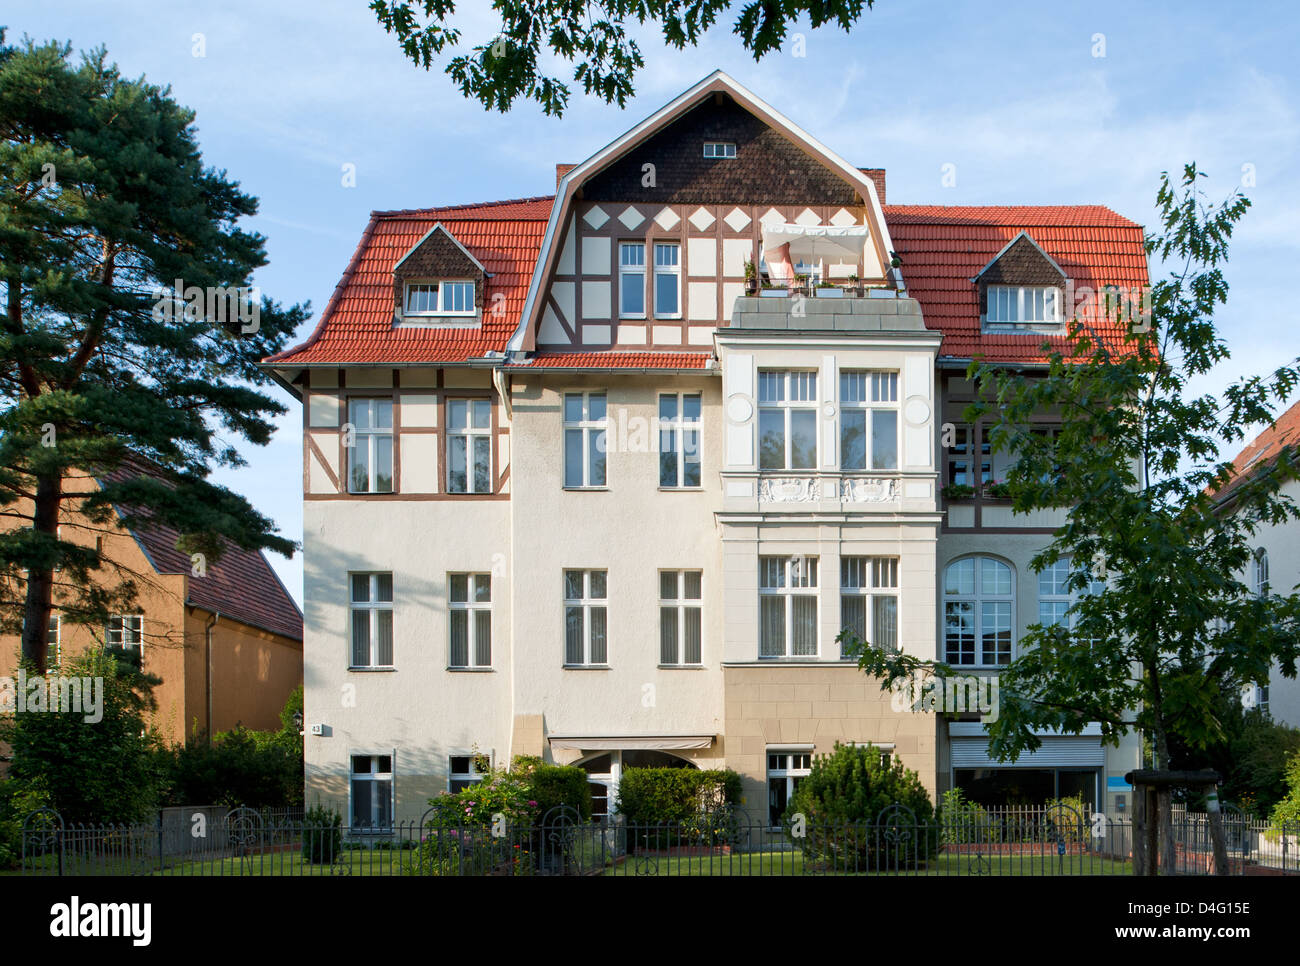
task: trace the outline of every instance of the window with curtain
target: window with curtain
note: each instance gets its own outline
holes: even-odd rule
[[[974,556],[953,561],[944,571],[944,620],[945,660],[949,665],[970,666],[1000,666],[1010,663],[1013,643],[1014,583],[1013,573],[1008,565],[992,557]]]
[[[389,398],[352,398],[348,404],[348,425],[343,432],[348,454],[348,488],[351,493],[388,493],[393,491],[394,462],[393,445],[393,400]]]
[[[389,755],[351,755],[351,828],[359,830],[386,830],[392,828],[393,808],[393,757]]]
[[[660,623],[661,635],[660,664],[666,666],[699,665],[702,661],[702,572],[690,570],[682,571],[660,571]]]
[[[565,619],[565,665],[574,667],[601,666],[607,664],[607,572],[603,570],[565,570],[563,575]]]
[[[841,625],[857,638],[873,646],[892,652],[898,651],[898,559],[889,557],[846,556],[841,558]],[[842,643],[841,658],[845,657]]]
[[[816,557],[786,557],[764,556],[759,559],[759,601],[760,611],[759,656],[763,658],[790,657],[816,657],[818,653],[818,561]]]
[[[492,493],[491,466],[492,433],[491,422],[491,401],[487,399],[452,399],[447,401],[447,462],[448,472],[447,489],[449,493]]]
[[[391,668],[393,664],[393,582],[391,573],[355,573],[350,575],[351,619],[352,639],[351,668]]]
[[[701,393],[664,393],[659,395],[659,432],[660,486],[664,488],[687,488],[701,486]]]
[[[491,668],[491,575],[487,573],[468,574],[468,573],[448,575],[450,638],[449,666],[453,668]]]

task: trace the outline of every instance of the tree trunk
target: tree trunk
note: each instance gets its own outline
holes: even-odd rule
[[[37,673],[45,673],[47,669],[47,644],[49,620],[52,609],[53,568],[29,569],[27,582],[22,637],[22,659],[34,665]],[[59,512],[62,494],[60,477],[38,476],[33,515],[33,530],[46,534],[57,540]]]

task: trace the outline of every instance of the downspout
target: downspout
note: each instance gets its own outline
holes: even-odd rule
[[[213,705],[213,658],[212,635],[213,628],[220,619],[219,611],[213,613],[205,625],[206,673],[205,677],[206,693],[206,734],[208,743],[211,744],[212,739]]]
[[[501,399],[506,415],[508,421],[513,422],[512,404],[506,384],[506,375],[503,369],[499,366],[492,369],[492,375],[493,383]]]

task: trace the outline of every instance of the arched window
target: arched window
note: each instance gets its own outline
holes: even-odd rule
[[[944,571],[944,609],[945,661],[951,665],[978,666],[998,666],[1008,664],[1012,656],[1012,623],[1014,611],[1014,575],[1009,565],[992,557],[972,556],[953,561]]]
[[[1269,562],[1266,550],[1260,548],[1255,552],[1253,572],[1253,587],[1257,596],[1265,596],[1269,594]]]

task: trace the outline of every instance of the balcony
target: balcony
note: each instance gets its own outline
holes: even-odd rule
[[[877,332],[925,332],[920,302],[888,288],[889,297],[844,295],[845,289],[836,289],[843,294],[836,296],[818,295],[800,298],[788,297],[779,298],[763,295],[738,297],[734,304],[730,326],[731,330],[785,331],[796,330],[830,331],[866,334]],[[792,290],[778,290],[790,294],[799,294]],[[811,291],[824,292],[829,290],[815,288]]]

